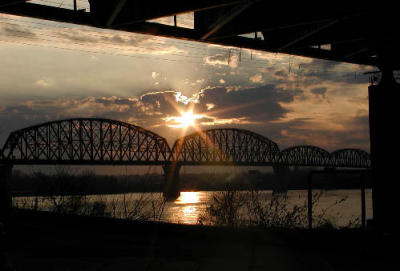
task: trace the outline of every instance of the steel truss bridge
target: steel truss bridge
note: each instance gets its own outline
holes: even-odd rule
[[[106,132],[102,126],[96,135],[89,130],[79,134],[79,126],[69,128],[70,134],[61,130],[58,134],[46,125],[29,128],[12,133],[0,153],[0,163],[29,164],[43,163],[84,164],[169,164],[173,163],[202,165],[209,164],[267,165],[280,163],[285,165],[314,166],[372,167],[374,201],[373,205],[374,225],[385,232],[394,232],[398,230],[393,220],[393,198],[397,197],[397,189],[387,189],[393,187],[392,176],[396,174],[398,159],[387,159],[387,150],[396,148],[397,133],[387,133],[387,116],[391,116],[397,104],[400,87],[394,78],[393,71],[400,69],[400,45],[398,37],[398,10],[394,3],[378,2],[373,7],[350,0],[345,5],[331,4],[328,9],[325,3],[294,2],[289,5],[284,1],[250,0],[217,0],[167,1],[89,0],[90,11],[86,12],[78,7],[75,0],[70,0],[74,5],[73,10],[55,6],[33,3],[27,0],[0,0],[0,13],[121,31],[129,33],[139,33],[226,46],[323,59],[378,67],[382,74],[380,84],[370,86],[368,92],[370,112],[369,116],[372,163],[369,154],[360,150],[348,149],[329,153],[317,147],[309,146],[297,146],[274,153],[274,149],[264,146],[265,138],[246,131],[229,129],[204,131],[210,138],[193,135],[179,140],[179,145],[171,150],[163,139],[150,132],[116,122],[112,124],[107,120],[103,124],[131,131],[126,136],[119,131]],[[193,11],[193,28],[178,26],[177,15]],[[174,16],[174,25],[166,25],[153,21],[166,16]],[[227,140],[216,141],[222,135],[227,135]],[[44,134],[49,128],[47,140]],[[80,120],[69,120],[76,124]],[[210,142],[216,143],[210,147]]]
[[[369,153],[358,149],[341,149],[331,153],[316,146],[305,145],[288,148],[281,151],[276,143],[266,137],[247,130],[229,128],[205,130],[188,135],[177,140],[171,149],[165,138],[143,128],[127,123],[114,120],[95,118],[77,118],[48,122],[11,132],[0,152],[0,163],[16,165],[27,164],[103,165],[176,165],[180,166],[189,165],[193,166],[208,165],[265,166],[289,166],[371,168],[371,161]]]

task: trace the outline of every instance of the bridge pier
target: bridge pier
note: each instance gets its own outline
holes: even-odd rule
[[[398,159],[397,155],[398,145],[398,132],[395,131],[396,122],[400,90],[400,86],[394,79],[393,71],[390,67],[383,65],[380,69],[382,73],[382,77],[378,85],[371,85],[368,90],[369,98],[369,114],[370,136],[371,159],[373,182],[372,186],[373,198],[373,226],[383,231],[393,232],[397,227],[394,221],[397,217],[397,207],[399,204],[397,199],[398,193],[398,186],[396,178],[398,169]],[[391,158],[390,153],[394,154]]]
[[[0,165],[0,219],[5,216],[7,216],[10,211],[11,211],[12,206],[12,202],[11,195],[9,187],[9,178],[11,177],[12,171],[12,167],[14,167],[10,164],[6,164],[4,165]]]
[[[275,174],[275,181],[273,191],[275,193],[282,193],[282,192],[286,193],[288,189],[289,177],[289,167],[284,165],[273,165],[273,170]]]
[[[163,196],[167,199],[175,199],[179,197],[180,195],[180,182],[179,173],[181,166],[182,165],[176,164],[169,164],[171,165],[167,165],[163,166],[164,174],[164,179]]]

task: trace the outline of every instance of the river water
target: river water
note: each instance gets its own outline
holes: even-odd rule
[[[140,217],[140,213],[145,212],[148,219],[159,220],[174,223],[193,224],[197,224],[200,216],[204,215],[207,207],[212,201],[212,196],[219,192],[205,191],[198,191],[194,192],[181,192],[180,197],[175,200],[161,204],[162,195],[159,193],[132,193],[122,194],[86,196],[85,199],[89,202],[103,202],[107,212],[114,217],[121,218],[125,218],[130,215],[134,218]],[[322,212],[326,212],[324,216],[333,226],[344,226],[348,225],[350,221],[361,221],[361,194],[359,190],[328,190],[326,191],[314,191],[314,193],[321,193],[319,199],[312,211],[317,215]],[[53,198],[52,199],[39,197],[14,197],[12,203],[20,208],[36,208],[42,210],[54,210],[54,206],[61,203],[65,199]],[[307,190],[292,190],[287,192],[287,202],[291,205],[306,206],[307,198]],[[367,219],[372,218],[372,191],[367,189],[366,192],[366,213]],[[272,191],[261,191],[264,200],[267,201],[272,197]]]
[[[358,218],[361,222],[361,193],[357,190],[331,190],[327,191],[320,191],[315,193],[322,193],[313,210],[316,215],[326,210],[325,218],[331,222],[334,226],[343,226],[348,225],[349,221],[354,221]],[[180,197],[176,201],[167,203],[164,216],[164,220],[176,223],[196,224],[198,219],[210,202],[214,192],[203,191],[197,192],[182,192]],[[307,190],[293,190],[288,192],[287,196],[290,206],[296,205],[304,207],[307,202]],[[372,194],[371,190],[366,190],[366,215],[367,219],[372,218]],[[271,198],[273,192],[269,191],[262,191],[265,199]]]

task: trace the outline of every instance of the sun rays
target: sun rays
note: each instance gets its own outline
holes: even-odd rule
[[[205,117],[204,115],[195,114],[191,111],[181,111],[180,114],[182,115],[178,116],[174,116],[165,118],[164,120],[168,123],[167,126],[173,128],[180,128],[187,129],[191,127],[196,128],[197,122],[201,119]]]
[[[179,130],[179,138],[183,138],[190,131],[196,131],[200,136],[201,140],[208,149],[212,149],[217,153],[223,152],[215,144],[214,140],[210,138],[204,127],[218,126],[235,123],[252,123],[244,117],[234,118],[229,118],[225,119],[216,117],[216,115],[232,111],[236,111],[246,107],[254,106],[264,102],[263,100],[251,103],[244,103],[234,106],[217,109],[214,104],[208,104],[206,109],[201,106],[199,98],[194,99],[190,99],[178,92],[178,93],[174,98],[166,94],[164,98],[176,111],[176,115],[169,116],[162,118],[164,120],[167,127]],[[184,141],[179,139],[174,147],[175,153],[180,153],[182,150]],[[205,113],[199,115],[198,111]]]

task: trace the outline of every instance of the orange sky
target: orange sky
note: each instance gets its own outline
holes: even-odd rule
[[[193,132],[193,125],[198,129],[214,127],[234,127],[248,129],[266,136],[284,147],[300,144],[313,144],[331,151],[340,148],[358,148],[369,150],[367,89],[368,77],[362,74],[372,68],[362,66],[265,53],[237,48],[228,48],[197,43],[43,21],[0,14],[0,57],[2,61],[0,68],[0,144],[4,143],[5,138],[10,131],[45,121],[73,117],[105,117],[129,122],[154,131],[165,137],[171,142],[184,132]],[[190,25],[190,17],[183,16],[180,22]],[[84,1],[78,1],[84,6]]]

